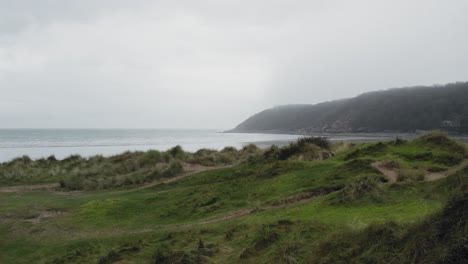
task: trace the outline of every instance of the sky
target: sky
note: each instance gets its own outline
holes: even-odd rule
[[[225,129],[232,128],[253,114],[276,105],[314,103],[355,96],[365,92],[397,87],[440,84],[468,80],[468,0],[341,0],[252,0],[246,1],[232,0],[168,1],[146,0],[0,0],[0,128],[208,128]]]

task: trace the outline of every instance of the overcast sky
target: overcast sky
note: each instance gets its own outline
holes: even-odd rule
[[[440,84],[468,80],[468,1],[464,0],[367,0],[363,1],[313,0],[248,0],[173,1],[137,0],[0,0],[0,128],[128,128],[231,128],[254,113],[276,105],[295,103],[314,103],[357,95],[363,92],[403,86]]]

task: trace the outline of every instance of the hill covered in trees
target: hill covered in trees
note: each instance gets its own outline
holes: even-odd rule
[[[366,93],[353,98],[338,100],[311,105],[284,105],[265,110],[252,116],[234,128],[231,132],[310,133],[375,132],[412,132],[420,130],[442,129],[455,132],[468,132],[468,82],[458,83],[427,87],[423,86],[394,89]]]

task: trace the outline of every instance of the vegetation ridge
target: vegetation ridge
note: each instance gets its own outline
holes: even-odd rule
[[[355,144],[340,142],[332,144],[324,138],[303,138],[284,147],[258,148],[250,144],[242,149],[227,148],[221,151],[205,150],[190,154],[177,147],[166,152],[130,152],[111,157],[31,160],[24,157],[0,165],[0,188],[10,188],[8,192],[0,192],[0,263],[325,263],[463,263],[467,261],[468,215],[468,146],[451,139],[441,132],[434,132],[411,141],[397,139],[386,142]],[[161,176],[143,181],[120,180],[150,176],[153,169]],[[170,175],[163,172],[177,161],[182,170]],[[67,181],[73,175],[73,185],[84,188],[70,188]],[[388,177],[386,171],[394,172],[395,178]],[[431,178],[436,173],[442,177]]]

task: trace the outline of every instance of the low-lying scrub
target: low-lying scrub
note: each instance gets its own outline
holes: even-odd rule
[[[410,168],[406,167],[400,167],[398,171],[397,181],[401,182],[404,181],[410,180],[415,181],[424,181],[425,177],[425,171],[421,169]]]
[[[352,201],[356,200],[360,198],[364,195],[368,193],[372,193],[376,194],[382,190],[380,184],[387,181],[387,180],[384,176],[376,174],[371,174],[367,175],[364,175],[349,182],[345,186],[342,190],[342,199],[345,201]]]
[[[289,146],[260,149],[250,144],[241,149],[228,147],[220,151],[204,149],[194,153],[185,152],[179,146],[166,151],[128,152],[110,157],[96,156],[89,158],[74,156],[61,160],[51,158],[36,160],[22,157],[0,165],[0,178],[8,184],[62,181],[63,188],[84,190],[109,189],[104,191],[59,193],[46,189],[29,189],[25,186],[0,187],[0,263],[7,263],[308,263],[466,263],[468,166],[448,166],[435,162],[434,157],[451,154],[445,146],[416,140],[405,142],[368,143],[354,146],[334,145],[327,149],[306,141]],[[327,160],[306,161],[300,150],[282,161],[279,156],[284,149],[293,150],[300,144],[306,152],[311,149],[323,152],[342,151]],[[432,181],[418,182],[412,170],[437,172],[443,170],[438,177],[426,177]],[[383,173],[391,172],[394,177],[399,170],[408,175],[403,182],[387,184]],[[160,178],[165,184],[147,184],[146,188],[118,189]],[[189,172],[202,171],[207,166],[219,166],[217,170],[204,171],[187,177]],[[174,180],[162,179],[176,176]]]
[[[84,158],[78,155],[73,155],[62,160],[57,160],[54,156],[46,159],[33,160],[26,156],[18,158],[0,165],[0,184],[9,185],[32,183],[42,183],[59,182],[61,188],[69,190],[95,190],[115,188],[141,184],[163,178],[173,177],[183,172],[184,165],[199,165],[208,167],[230,165],[247,161],[262,164],[266,160],[273,164],[278,160],[292,159],[305,160],[320,160],[330,158],[334,154],[329,150],[331,146],[330,142],[324,138],[307,137],[309,138],[302,138],[286,147],[280,148],[273,146],[265,151],[250,143],[239,150],[233,147],[226,147],[220,151],[208,149],[201,149],[193,153],[184,151],[180,146],[176,146],[166,151],[161,152],[156,150],[127,152],[109,157],[98,155],[88,158]],[[282,168],[277,169],[277,165],[272,165],[271,169],[266,169],[267,174],[273,176],[278,172],[283,172]]]
[[[299,139],[295,142],[290,143],[289,145],[277,150],[277,154],[274,154],[273,156],[281,160],[291,159],[310,160],[322,160],[327,159],[333,156],[333,154],[330,150],[331,144],[326,138],[322,137],[304,137]],[[274,151],[271,148],[270,152]],[[269,153],[270,156],[273,153]]]
[[[227,148],[222,151],[201,150],[195,153],[185,152],[179,145],[166,151],[162,152],[155,150],[144,152],[139,151],[133,152],[128,151],[122,154],[106,157],[98,155],[87,158],[75,155],[59,160],[52,158],[33,160],[26,156],[18,158],[0,165],[0,184],[7,185],[59,182],[62,188],[70,190],[86,190],[116,188],[131,185],[140,184],[162,178],[173,177],[183,172],[184,164],[198,164],[204,166],[228,165],[238,162],[244,157],[235,148]]]
[[[468,223],[468,193],[456,194],[447,204],[442,212],[436,215],[428,216],[425,220],[410,227],[406,228],[392,222],[388,222],[384,224],[373,224],[364,229],[357,232],[353,231],[331,235],[321,240],[316,248],[313,248],[308,258],[320,260],[321,263],[468,263],[467,245],[468,231],[466,227]]]

